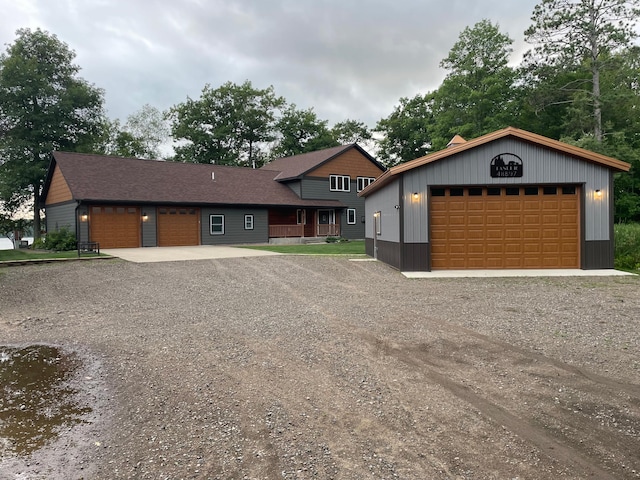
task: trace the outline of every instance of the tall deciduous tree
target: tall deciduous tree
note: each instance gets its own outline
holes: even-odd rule
[[[366,142],[372,140],[372,134],[368,127],[363,122],[350,119],[337,123],[330,129],[333,136],[339,144],[349,144]]]
[[[313,109],[301,110],[297,108],[295,104],[290,104],[282,113],[276,124],[276,128],[278,139],[272,151],[272,158],[286,157],[340,145],[328,127],[328,121],[319,119]]]
[[[142,155],[137,155],[142,158],[161,158],[160,146],[169,139],[170,133],[170,129],[167,121],[163,113],[158,109],[146,103],[140,110],[128,116],[124,128],[124,133],[128,133],[130,137],[141,144],[142,148]]]
[[[571,99],[580,102],[588,102],[592,119],[592,131],[596,141],[601,142],[603,137],[602,98],[601,78],[608,65],[607,61],[612,54],[629,45],[632,39],[637,35],[634,28],[640,13],[640,0],[544,0],[535,7],[532,17],[533,24],[525,33],[528,42],[535,44],[534,50],[528,53],[527,60],[534,68],[544,72],[549,68],[588,73],[590,88],[586,88],[577,78],[562,86],[563,90],[572,92]],[[549,103],[555,102],[555,99],[550,99]]]
[[[168,113],[173,137],[178,143],[176,149],[176,160],[187,162],[251,166],[255,166],[263,160],[267,143],[275,140],[274,129],[277,110],[284,104],[284,99],[276,96],[272,86],[265,89],[255,89],[249,81],[245,81],[241,86],[228,82],[216,89],[212,89],[210,85],[205,86],[199,99],[195,100],[188,98],[186,102],[173,106]]]
[[[378,121],[374,131],[382,136],[377,140],[378,146],[378,156],[385,165],[391,166],[401,163],[426,155],[431,149],[431,137],[430,126],[433,122],[433,114],[431,108],[431,94],[424,95],[418,95],[411,99],[407,98],[401,98],[399,104],[389,116]]]
[[[488,20],[482,20],[473,26],[464,29],[446,58],[442,60],[440,66],[450,71],[442,84],[434,94],[433,111],[435,122],[433,126],[433,145],[435,149],[443,148],[456,133],[468,138],[473,138],[515,123],[517,93],[515,87],[516,73],[508,64],[512,50],[511,45],[513,41],[509,36],[500,32],[499,27]]]
[[[17,33],[17,38],[0,57],[0,128],[2,132],[0,139],[0,193],[7,206],[12,209],[33,199],[34,217],[34,236],[38,237],[40,233],[40,195],[51,152],[55,150],[74,150],[87,147],[93,140],[99,129],[102,118],[103,93],[78,76],[80,68],[73,63],[75,53],[54,35],[42,30],[19,29]]]

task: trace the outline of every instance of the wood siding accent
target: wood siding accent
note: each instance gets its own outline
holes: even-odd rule
[[[371,177],[376,178],[383,173],[376,165],[355,149],[350,150],[327,162],[310,172],[305,176],[327,178],[331,175],[346,175],[350,176],[352,181],[355,181],[356,177]]]
[[[50,205],[64,202],[72,200],[72,194],[64,177],[58,166],[56,165],[52,177],[47,196],[45,201],[45,205]]]

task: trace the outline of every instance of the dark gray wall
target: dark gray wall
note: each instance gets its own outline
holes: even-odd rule
[[[269,239],[268,234],[268,213],[267,209],[252,208],[231,208],[227,207],[213,208],[208,207],[201,209],[201,245],[232,244],[255,243],[268,243]],[[210,235],[210,214],[222,215],[225,215],[225,231],[224,235]],[[244,216],[248,214],[254,214],[254,230],[244,230]]]
[[[75,219],[77,203],[73,200],[72,202],[50,206],[46,206],[45,210],[46,214],[46,227],[48,232],[56,231],[64,227],[68,228],[71,232],[76,233],[76,217]]]
[[[350,239],[365,239],[365,224],[361,222],[361,218],[365,215],[365,199],[357,196],[357,188],[356,179],[352,178],[350,184],[351,188],[351,192],[340,192],[330,191],[329,186],[329,179],[324,179],[304,178],[301,183],[302,199],[337,200],[343,203],[347,207],[340,212],[340,216],[341,236]],[[356,210],[356,224],[352,225],[347,224],[346,208],[353,208]]]
[[[141,207],[140,210],[141,216],[145,214],[148,216],[148,220],[146,222],[142,222],[141,226],[142,240],[142,247],[153,247],[157,246],[157,211],[155,206],[153,207]]]

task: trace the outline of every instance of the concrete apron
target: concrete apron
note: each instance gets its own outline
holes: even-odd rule
[[[183,247],[153,247],[131,248],[102,249],[101,253],[120,258],[124,260],[136,263],[144,263],[197,260],[260,256],[275,255],[281,254],[274,252],[227,246],[185,246]]]
[[[602,276],[622,276],[635,275],[631,273],[610,269],[589,270],[573,269],[512,269],[507,270],[440,270],[428,272],[401,272],[406,278],[449,278],[492,277],[556,277],[581,276],[585,277]]]

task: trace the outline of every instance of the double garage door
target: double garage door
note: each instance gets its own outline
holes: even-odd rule
[[[142,220],[140,207],[127,207],[95,206],[91,208],[90,227],[90,239],[100,243],[100,248],[134,248],[142,246]],[[188,208],[162,207],[156,209],[156,218],[157,246],[176,246],[199,245],[200,241],[200,211],[196,208]]]
[[[497,269],[520,268],[580,268],[580,235],[579,186],[516,186],[511,187],[468,187],[432,188],[430,198],[430,237],[432,269]]]

